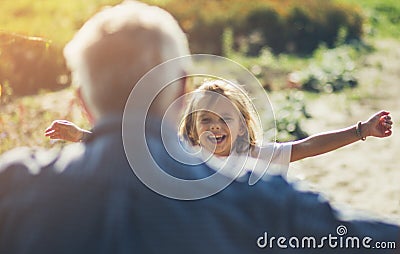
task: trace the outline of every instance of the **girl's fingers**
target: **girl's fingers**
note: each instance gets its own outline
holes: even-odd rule
[[[391,128],[392,127],[392,123],[390,122],[383,122],[381,123],[383,127],[387,128]]]
[[[392,131],[391,130],[387,130],[385,133],[386,138],[387,137],[391,135],[392,133]]]
[[[45,136],[49,136],[54,134],[55,132],[55,130],[49,130],[45,132]]]
[[[384,119],[384,121],[389,122],[390,121],[391,123],[391,116],[389,115],[385,115],[380,117]]]
[[[388,111],[383,110],[379,112],[378,111],[378,115],[381,117],[382,116],[387,116],[391,113]]]
[[[61,139],[60,135],[56,134],[49,136],[50,139]]]
[[[59,129],[58,125],[53,123],[48,127],[46,128],[45,132],[47,132],[51,130],[55,130]]]

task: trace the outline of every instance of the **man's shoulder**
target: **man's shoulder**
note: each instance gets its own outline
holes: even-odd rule
[[[0,174],[10,169],[24,169],[31,174],[38,174],[43,166],[47,165],[57,158],[55,151],[47,151],[43,149],[34,147],[19,147],[13,149],[6,152],[0,156]]]
[[[62,149],[48,149],[37,147],[21,147],[15,148],[4,153],[0,157],[0,174],[4,173],[9,170],[23,170],[27,173],[32,175],[36,175],[40,173],[42,169],[47,167],[53,165],[58,167],[58,171],[62,171],[67,163],[78,156],[82,154],[83,150],[83,145],[79,144],[66,146],[66,147]]]

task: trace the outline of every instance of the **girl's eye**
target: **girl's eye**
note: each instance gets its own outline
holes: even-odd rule
[[[204,124],[206,123],[209,123],[210,121],[210,119],[208,118],[202,118],[201,117],[200,122]]]

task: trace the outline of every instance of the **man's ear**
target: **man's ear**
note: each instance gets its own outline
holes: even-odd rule
[[[187,74],[188,73],[184,72],[181,79],[182,81],[182,90],[180,92],[180,96],[181,96],[187,93],[188,91],[189,93],[189,86],[188,81]]]
[[[93,125],[95,121],[93,115],[88,108],[86,103],[83,97],[81,87],[78,87],[76,91],[76,95],[78,100],[78,102],[82,108],[82,109],[84,113],[88,119],[91,125]]]
[[[181,82],[178,86],[177,95],[176,93],[177,97],[178,98],[185,95],[185,94],[189,92],[188,81],[186,74],[187,73],[183,73],[182,77],[178,80]],[[184,106],[184,101],[182,100],[180,100],[180,102],[178,106],[180,107],[180,111]]]

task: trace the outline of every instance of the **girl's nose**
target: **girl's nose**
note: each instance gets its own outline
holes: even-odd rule
[[[220,125],[217,123],[213,123],[212,125],[211,123],[210,129],[213,130],[220,130]]]

